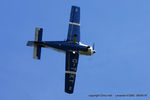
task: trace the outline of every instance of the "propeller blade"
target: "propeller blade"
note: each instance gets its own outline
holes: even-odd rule
[[[93,43],[93,51],[95,47],[95,43]]]

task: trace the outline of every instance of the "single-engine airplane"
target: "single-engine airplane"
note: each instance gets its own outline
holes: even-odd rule
[[[34,47],[34,51],[33,58],[36,59],[40,59],[41,55],[41,48],[52,48],[59,51],[63,51],[65,54],[66,52],[65,74],[65,92],[71,94],[73,93],[75,83],[75,79],[77,70],[77,66],[79,57],[79,54],[86,55],[91,55],[97,52],[94,49],[94,44],[93,47],[81,43],[80,40],[80,8],[75,6],[72,6],[71,11],[69,25],[67,40],[61,41],[42,41],[42,37],[43,29],[41,28],[36,28],[35,31],[35,41],[29,41],[27,42],[27,46],[32,46]]]

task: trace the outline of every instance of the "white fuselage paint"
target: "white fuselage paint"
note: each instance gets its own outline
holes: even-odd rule
[[[86,50],[84,53],[84,51],[80,51],[78,52],[82,55],[88,55],[89,56],[95,53],[96,52],[92,46],[90,46],[83,44],[80,42],[79,41],[79,45],[86,46],[84,47],[89,47],[87,52]]]

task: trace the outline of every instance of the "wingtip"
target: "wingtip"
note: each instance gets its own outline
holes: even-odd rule
[[[80,7],[78,6],[72,5],[72,8],[76,8],[80,9]]]
[[[65,89],[65,93],[69,94],[73,94],[73,91],[66,91]]]

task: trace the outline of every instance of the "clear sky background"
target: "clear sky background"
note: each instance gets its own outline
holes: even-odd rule
[[[80,100],[78,99],[91,100],[95,99],[98,100],[126,100],[124,99],[133,100],[146,100],[150,99],[150,0],[79,0],[1,0],[0,5],[0,45],[0,100],[71,100]],[[67,38],[68,26],[71,8],[72,4],[81,7],[81,42],[91,45],[95,43],[96,54],[92,56],[80,56],[79,61],[74,94],[70,95],[64,92],[65,62],[65,54],[49,49],[42,49],[41,60],[33,60],[33,48],[25,46],[28,40],[34,40],[35,27],[41,27],[44,29],[43,34],[43,40],[55,41],[56,40],[63,40]],[[87,96],[95,94],[110,94],[114,95],[119,94],[147,94],[147,97],[132,97],[118,98],[114,96],[110,98],[104,97],[91,97]]]

